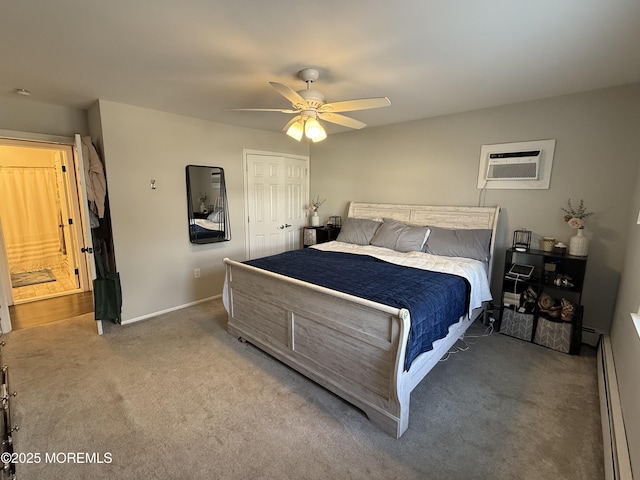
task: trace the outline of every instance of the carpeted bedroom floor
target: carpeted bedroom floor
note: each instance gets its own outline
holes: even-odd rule
[[[127,326],[105,325],[105,334],[98,337],[90,314],[4,335],[3,362],[9,366],[11,388],[19,393],[12,401],[13,424],[21,427],[14,435],[14,451],[41,454],[41,461],[17,466],[17,477],[24,479],[243,479],[568,479],[604,479],[595,351],[584,345],[580,356],[567,355],[498,334],[471,340],[475,344],[438,365],[412,393],[409,430],[397,441],[373,426],[360,411],[250,345],[240,343],[226,333],[226,314],[219,299]],[[99,460],[106,463],[71,463],[69,453],[81,453],[76,458]],[[484,328],[473,326],[472,334],[481,334]],[[58,453],[54,464],[46,454]]]

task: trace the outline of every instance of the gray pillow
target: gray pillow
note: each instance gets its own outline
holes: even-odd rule
[[[429,234],[429,227],[411,225],[398,221],[389,219],[385,219],[383,224],[379,227],[371,241],[371,245],[388,248],[401,252],[422,251]]]
[[[366,245],[370,244],[371,240],[382,223],[376,220],[355,218],[347,217],[341,228],[341,230],[336,239],[336,241],[361,245]]]
[[[488,229],[448,229],[433,226],[429,227],[431,231],[424,252],[436,255],[463,257],[470,258],[484,262],[488,261],[490,241],[492,231]]]

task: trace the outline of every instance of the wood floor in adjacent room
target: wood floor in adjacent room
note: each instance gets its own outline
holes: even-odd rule
[[[92,291],[80,293],[20,304],[9,307],[9,311],[13,330],[27,328],[78,316],[92,312],[94,308]]]

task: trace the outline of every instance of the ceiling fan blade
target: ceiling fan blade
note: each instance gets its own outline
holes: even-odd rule
[[[322,120],[351,128],[358,129],[365,128],[366,124],[362,122],[346,116],[330,112],[318,112],[318,118],[322,119]]]
[[[278,112],[290,114],[294,113],[298,113],[298,111],[297,110],[287,109],[281,109],[261,108],[226,108],[225,111],[251,111],[274,112]]]
[[[286,85],[280,83],[274,82],[269,82],[269,84],[288,100],[290,101],[295,108],[304,108],[308,107],[307,103],[302,96],[301,96],[295,91]]]
[[[377,108],[389,106],[391,103],[387,97],[378,97],[376,98],[371,98],[348,100],[325,104],[320,107],[317,111],[326,112],[341,112],[361,110]]]
[[[301,115],[297,115],[297,116],[293,118],[288,122],[285,125],[282,130],[286,132],[292,124],[293,124],[302,118],[302,116]]]

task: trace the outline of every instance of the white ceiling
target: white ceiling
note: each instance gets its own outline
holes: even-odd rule
[[[640,0],[207,0],[3,0],[0,9],[0,96],[14,96],[17,88],[29,89],[33,95],[21,99],[84,108],[99,98],[231,124],[278,131],[291,116],[280,113],[230,112],[224,108],[289,108],[288,102],[269,86],[268,81],[282,82],[299,91],[306,86],[295,76],[302,67],[316,67],[321,77],[313,86],[325,94],[328,102],[364,97],[389,96],[391,107],[346,114],[376,126],[640,81]],[[328,132],[345,131],[343,127],[329,126]]]

